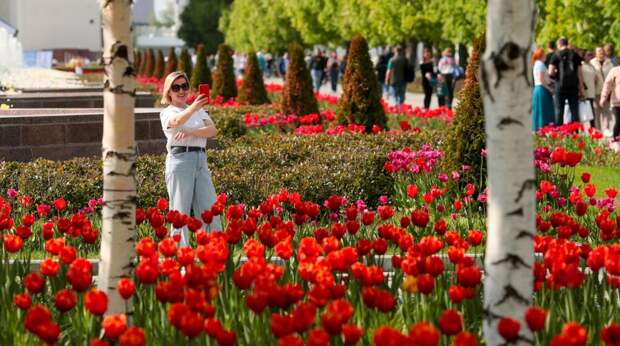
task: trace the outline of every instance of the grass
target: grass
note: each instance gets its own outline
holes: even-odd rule
[[[620,188],[620,170],[616,167],[590,166],[581,166],[577,165],[575,172],[576,179],[580,179],[582,173],[587,172],[591,174],[591,178],[590,182],[594,184],[597,188],[596,197],[601,197],[605,196],[604,190],[611,187]],[[616,206],[620,206],[617,199]]]

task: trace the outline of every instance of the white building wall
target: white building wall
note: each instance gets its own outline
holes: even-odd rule
[[[101,31],[99,7],[99,0],[0,0],[0,2],[11,2],[0,7],[0,16],[18,29],[18,36],[23,45],[24,50],[41,50],[65,48],[80,49],[87,49],[93,51],[101,51]],[[8,10],[9,13],[2,13]]]

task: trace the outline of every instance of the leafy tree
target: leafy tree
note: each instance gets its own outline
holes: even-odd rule
[[[540,10],[545,15],[544,20],[539,21],[540,25],[537,40],[540,45],[544,45],[551,40],[564,36],[568,38],[570,43],[581,48],[592,49],[608,41],[618,41],[618,36],[611,33],[613,22],[620,22],[618,15],[620,8],[617,1],[593,0],[573,0],[569,1],[553,0],[538,1]]]
[[[179,71],[183,71],[185,72],[187,76],[191,76],[192,68],[192,64],[191,57],[190,57],[188,49],[185,47],[183,47],[179,56],[177,67],[178,72]]]
[[[467,67],[464,87],[459,94],[459,102],[455,110],[455,114],[448,130],[444,150],[445,155],[444,162],[444,169],[448,172],[456,171],[462,173],[462,167],[466,165],[472,168],[467,172],[463,172],[462,181],[483,185],[486,178],[486,168],[480,151],[485,148],[486,137],[485,130],[485,118],[478,77],[478,72],[480,65],[480,58],[485,46],[485,37],[482,33],[474,42],[474,46]]]
[[[358,35],[352,39],[349,50],[349,54],[343,79],[343,93],[339,101],[337,113],[339,122],[345,124],[353,123],[356,124],[364,124],[368,132],[372,129],[373,125],[377,125],[382,128],[386,128],[387,121],[383,107],[381,103],[381,97],[373,66],[368,51],[368,46],[366,41],[362,36]]]
[[[253,50],[257,50],[280,53],[285,51],[290,43],[300,41],[301,37],[298,31],[292,26],[291,19],[286,14],[283,0],[237,0],[232,5],[229,11],[225,11],[220,20],[220,30],[225,33],[226,43],[230,44],[235,50],[246,52]]]
[[[342,0],[278,0],[283,2],[286,13],[289,16],[293,26],[300,34],[304,43],[308,45],[321,44],[332,44],[339,45],[344,43],[347,39],[341,35],[342,30],[341,27],[346,21],[346,17],[340,16],[340,11]]]
[[[211,95],[213,98],[220,96],[225,100],[236,97],[237,95],[237,90],[235,77],[233,68],[232,49],[228,46],[224,44],[220,44],[218,51],[218,56]]]
[[[182,23],[178,33],[179,38],[183,39],[188,46],[196,46],[201,43],[205,43],[205,50],[207,54],[213,54],[218,50],[218,45],[224,41],[223,33],[219,30],[218,25],[220,17],[223,11],[231,6],[232,0],[190,0],[188,4],[184,9],[180,17]]]
[[[282,94],[281,103],[281,112],[285,114],[294,114],[301,116],[313,113],[318,113],[318,105],[313,92],[311,76],[304,60],[304,52],[301,45],[294,43],[289,47],[289,66],[285,78],[285,82]]]
[[[205,49],[204,44],[198,44],[197,51],[196,64],[193,69],[190,82],[190,87],[194,90],[198,88],[199,84],[205,84],[212,85],[211,72],[208,67],[206,62]]]
[[[251,51],[248,55],[247,63],[243,80],[239,93],[239,102],[245,102],[252,105],[256,105],[269,103],[269,99],[264,85],[263,76],[258,64],[258,60],[254,51]]]
[[[162,78],[165,70],[165,66],[164,57],[162,51],[158,49],[157,52],[154,69],[153,73],[153,77],[160,79]]]
[[[165,71],[164,72],[164,76],[168,76],[172,72],[176,71],[177,65],[178,63],[176,54],[174,48],[171,48],[166,61]]]

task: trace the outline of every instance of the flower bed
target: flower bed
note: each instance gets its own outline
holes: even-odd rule
[[[441,172],[442,153],[431,146],[416,145],[393,147],[378,163],[393,178],[394,194],[376,197],[376,207],[367,207],[374,201],[345,198],[338,193],[308,201],[293,189],[270,195],[255,204],[220,195],[212,209],[191,218],[169,209],[166,200],[153,201],[137,212],[138,233],[136,273],[117,286],[120,294],[134,299],[133,327],[128,328],[124,315],[102,316],[106,310],[106,296],[92,287],[92,265],[82,257],[98,250],[100,219],[88,209],[73,215],[62,198],[45,207],[38,206],[22,191],[13,191],[0,202],[0,227],[3,233],[0,300],[5,308],[13,304],[19,308],[1,310],[0,344],[32,344],[40,340],[47,342],[140,345],[145,342],[169,343],[267,345],[327,344],[428,345],[446,344],[475,345],[481,341],[482,301],[482,270],[475,259],[484,252],[486,191],[461,180],[459,172]],[[588,173],[575,178],[574,169],[589,153],[585,143],[579,151],[557,145],[536,149],[538,176],[535,252],[540,255],[534,269],[536,305],[525,314],[526,326],[504,317],[498,329],[507,342],[513,341],[521,327],[536,332],[536,344],[580,345],[617,342],[620,316],[616,303],[620,297],[620,217],[615,209],[617,188],[591,185]],[[340,138],[359,146],[373,146],[396,137],[361,135],[346,137],[316,136],[306,149],[265,154],[260,142],[275,142],[275,137],[245,137],[239,140],[250,149],[259,146],[255,154],[243,153],[245,162],[257,162],[257,167],[271,173],[265,161],[287,163],[309,156],[322,142],[327,156],[338,153],[329,149],[344,144],[329,138]],[[193,248],[178,248],[168,228],[187,225],[192,232]],[[205,233],[200,226],[220,214],[225,219],[223,232]],[[30,255],[37,248],[46,256],[37,273],[29,271]],[[306,137],[286,136],[277,138],[283,146],[297,147]],[[334,162],[318,162],[321,174],[335,169]],[[383,254],[389,254],[393,273],[384,272]],[[332,190],[349,184],[330,178]],[[565,141],[596,141],[589,137],[571,137]],[[86,207],[99,211],[97,199]],[[298,182],[311,181],[318,176],[308,175]],[[596,190],[605,190],[603,197],[597,197]],[[305,169],[290,175],[308,174]],[[255,180],[262,176],[252,171]]]

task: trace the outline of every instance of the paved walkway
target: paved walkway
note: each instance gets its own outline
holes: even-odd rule
[[[420,93],[415,93],[407,92],[406,94],[405,103],[409,104],[413,106],[418,106],[422,107],[424,99],[424,94]],[[320,90],[321,94],[330,95],[340,95],[342,91],[341,84],[338,84],[337,91],[336,93],[333,93],[331,89],[331,85],[329,82],[323,84]],[[264,81],[267,83],[276,83],[283,84],[284,82],[282,78],[268,78]],[[431,103],[431,108],[437,107],[437,100],[434,94]],[[415,81],[415,83],[419,81]]]

